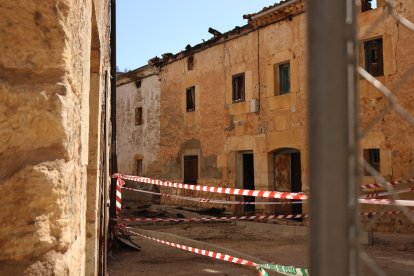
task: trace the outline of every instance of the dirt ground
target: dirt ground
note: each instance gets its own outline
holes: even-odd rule
[[[276,233],[271,233],[256,235],[251,229],[239,226],[234,223],[194,223],[190,224],[145,226],[139,228],[166,232],[196,240],[202,241],[228,248],[254,257],[272,263],[308,268],[308,252],[307,241],[305,237],[281,237]],[[255,270],[241,265],[237,265],[188,252],[142,238],[133,238],[142,248],[141,252],[121,246],[115,249],[109,259],[109,267],[110,275],[239,275],[258,275]],[[414,275],[414,235],[382,233],[374,233],[374,244],[362,247],[387,275]],[[376,275],[363,266],[361,275]]]

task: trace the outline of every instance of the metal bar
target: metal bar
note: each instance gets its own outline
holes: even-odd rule
[[[110,34],[111,44],[111,99],[111,119],[110,117],[112,129],[111,134],[111,166],[110,171],[111,175],[118,172],[117,160],[117,156],[116,151],[117,151],[116,142],[116,0],[111,0],[111,30]],[[111,179],[110,208],[110,218],[116,218],[115,202],[116,179]]]
[[[309,131],[308,135],[309,143],[310,189],[310,274],[319,276],[338,275],[358,275],[357,262],[357,228],[356,193],[358,171],[357,164],[357,150],[356,136],[357,116],[356,61],[356,37],[355,32],[354,1],[350,0],[308,0],[307,10],[308,46]]]

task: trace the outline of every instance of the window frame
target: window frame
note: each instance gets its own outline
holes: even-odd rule
[[[232,102],[235,103],[244,102],[245,100],[245,73],[243,73],[245,72],[233,75],[232,76]],[[242,79],[242,86],[238,85],[238,80]],[[241,90],[238,88],[241,87]],[[241,91],[236,91],[236,90],[240,90]]]
[[[291,62],[290,60],[286,60],[286,61],[274,64],[273,66],[274,76],[273,75],[274,81],[274,96],[286,95],[292,92],[291,83],[292,83],[291,70]],[[281,78],[282,80],[282,72],[281,68],[287,65],[288,67],[288,80],[287,78],[288,84],[288,89],[285,91],[282,86],[283,84]]]

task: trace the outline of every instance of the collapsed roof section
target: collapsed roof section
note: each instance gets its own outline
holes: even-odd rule
[[[268,7],[263,8],[261,11],[251,14],[243,15],[243,18],[248,20],[248,24],[240,27],[238,26],[228,32],[222,33],[212,28],[208,30],[213,36],[212,38],[199,44],[193,46],[187,45],[184,50],[176,54],[168,53],[162,54],[161,58],[157,56],[148,61],[148,66],[161,67],[165,65],[217,45],[246,34],[273,23],[283,20],[290,20],[295,16],[304,12],[305,0],[285,0]],[[144,66],[121,76],[124,78],[136,74],[147,66]]]

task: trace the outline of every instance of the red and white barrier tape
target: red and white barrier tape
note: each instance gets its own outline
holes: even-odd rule
[[[395,186],[399,184],[403,184],[414,183],[414,178],[409,178],[411,179],[403,180],[386,182],[386,184],[393,186]],[[361,188],[364,189],[380,188],[384,188],[384,185],[379,183],[373,183],[369,184],[361,185]]]
[[[116,191],[116,214],[118,217],[121,212],[122,206],[122,186],[125,184],[123,180],[119,178],[117,178]]]
[[[364,195],[359,198],[366,198],[364,199],[369,198],[375,198],[379,197],[386,196],[390,195],[392,193],[387,192],[382,192],[380,193],[376,193]],[[395,190],[393,193],[396,194],[405,193],[414,191],[414,188],[408,188],[410,189]]]
[[[308,216],[305,214],[298,214],[294,215],[290,214],[288,215],[272,215],[250,216],[242,216],[220,217],[211,217],[189,218],[123,218],[118,220],[129,222],[186,222],[207,221],[221,221],[244,220],[267,219],[285,219],[304,218]]]
[[[397,210],[396,211],[392,211],[378,212],[361,212],[360,215],[363,216],[373,216],[378,214],[379,215],[385,215],[402,214],[407,212]],[[414,212],[414,210],[410,210],[411,213]]]
[[[222,253],[217,253],[212,251],[204,250],[183,245],[170,242],[143,235],[139,233],[135,232],[131,230],[128,227],[124,229],[130,234],[142,237],[151,240],[155,241],[162,244],[177,248],[183,250],[217,259],[229,262],[248,266],[255,267],[258,265],[254,262],[238,258]]]
[[[301,204],[304,202],[300,201],[296,201],[290,202],[292,201],[280,202],[256,202],[234,201],[220,200],[212,199],[200,198],[186,197],[177,195],[167,194],[149,191],[138,189],[126,187],[122,187],[123,189],[133,191],[150,194],[157,195],[169,198],[174,198],[191,201],[202,203],[226,204],[252,205],[264,205],[297,204]]]
[[[290,214],[288,215],[272,215],[250,216],[240,216],[218,217],[211,217],[189,218],[146,218],[142,217],[134,218],[122,218],[117,220],[124,222],[142,222],[146,223],[165,222],[198,222],[219,221],[223,221],[246,220],[254,220],[259,219],[257,220],[268,219],[289,219],[302,218],[306,218],[309,216],[306,214],[298,214],[294,215]],[[397,211],[374,212],[361,212],[360,215],[363,216],[373,216],[379,214],[384,215],[401,214],[406,212],[395,210]],[[414,210],[410,211],[414,213]]]
[[[414,207],[414,200],[395,200],[395,201],[388,199],[359,199],[359,203],[365,204],[384,205],[396,205],[401,206]]]
[[[268,191],[252,190],[231,188],[227,188],[207,186],[186,184],[160,180],[143,177],[126,175],[118,174],[114,174],[113,177],[121,178],[123,179],[135,181],[148,184],[183,189],[200,191],[207,192],[234,195],[238,195],[258,197],[262,198],[285,199],[305,200],[308,199],[308,195],[301,193],[295,193],[272,191]]]

